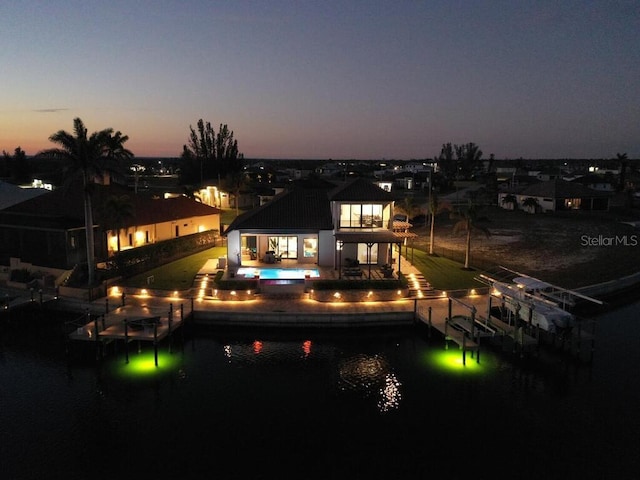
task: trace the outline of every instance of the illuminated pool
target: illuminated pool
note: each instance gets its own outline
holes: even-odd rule
[[[318,268],[267,268],[245,267],[240,267],[236,273],[236,277],[254,278],[258,275],[260,279],[275,280],[291,280],[304,279],[308,276],[311,278],[319,278],[320,274]]]

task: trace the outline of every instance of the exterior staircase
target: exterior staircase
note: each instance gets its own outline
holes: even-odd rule
[[[417,272],[413,272],[408,276],[409,284],[409,292],[408,294],[409,298],[420,298],[438,296],[434,289],[421,273]]]

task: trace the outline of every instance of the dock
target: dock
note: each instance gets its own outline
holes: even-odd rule
[[[112,311],[96,314],[89,311],[68,322],[67,329],[71,331],[67,334],[68,343],[81,342],[93,342],[96,346],[96,357],[104,356],[104,346],[112,342],[121,341],[125,346],[126,359],[128,363],[128,344],[133,341],[153,343],[157,361],[157,352],[158,344],[165,339],[170,337],[183,326],[186,320],[192,313],[191,309],[185,312],[183,303],[174,309],[173,304],[148,306],[148,304],[131,304],[118,307]]]

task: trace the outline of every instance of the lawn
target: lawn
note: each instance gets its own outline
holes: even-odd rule
[[[430,256],[426,251],[418,249],[414,249],[412,254],[409,255],[409,260],[424,276],[434,289],[443,290],[466,289],[484,287],[486,285],[473,279],[482,272],[478,270],[468,270],[462,269],[463,265],[452,260],[438,256]]]
[[[196,254],[191,255],[125,280],[124,286],[135,288],[151,288],[161,290],[184,290],[190,288],[196,275],[209,259],[216,259],[226,255],[226,246],[212,248]],[[485,285],[473,279],[481,272],[477,270],[463,270],[461,264],[443,257],[429,256],[424,250],[414,249],[413,254],[409,259],[416,268],[422,272],[425,277],[435,289],[446,290],[477,288]],[[154,281],[148,285],[147,279],[152,276]]]
[[[210,259],[216,259],[222,256],[226,256],[226,246],[212,248],[196,254],[191,255],[159,267],[155,268],[144,273],[125,280],[124,285],[129,287],[138,288],[150,288],[162,290],[184,290],[190,288],[195,277],[198,272],[206,263]],[[149,276],[153,276],[153,282],[148,285],[147,280]]]

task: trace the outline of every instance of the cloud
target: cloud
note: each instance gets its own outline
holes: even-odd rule
[[[37,109],[33,110],[34,112],[41,113],[55,113],[69,110],[69,108],[48,108],[44,109]]]

